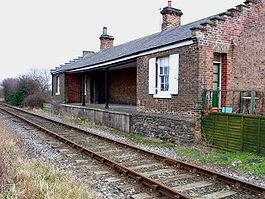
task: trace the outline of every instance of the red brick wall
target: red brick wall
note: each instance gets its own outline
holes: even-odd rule
[[[100,50],[102,50],[106,48],[110,48],[113,47],[113,39],[101,38]]]
[[[225,15],[226,19],[225,21],[216,20],[215,22],[217,26],[206,25],[207,31],[202,31],[200,30],[194,31],[194,36],[198,37],[198,43],[200,51],[199,54],[199,77],[200,87],[199,98],[204,89],[212,89],[213,75],[212,76],[213,68],[213,53],[216,52],[224,54],[222,84],[222,89],[232,90],[250,90],[254,89],[256,90],[265,91],[265,77],[264,55],[265,49],[264,45],[265,41],[264,22],[265,17],[264,14],[264,0],[258,0],[258,4],[248,3],[248,7],[241,7],[241,12],[237,11],[230,11],[234,16],[229,16]]]
[[[166,13],[168,14],[164,14],[163,17],[162,31],[164,31],[168,29],[173,27],[177,27],[181,25],[181,18],[178,14],[172,13]]]
[[[81,74],[69,74],[71,75],[67,75],[68,93],[67,103],[81,103],[82,99],[82,78]]]
[[[128,69],[110,70],[109,73],[109,102],[111,103],[126,104],[136,104],[136,68],[126,68]]]
[[[199,107],[197,96],[198,96],[198,52],[197,43],[192,45],[175,49],[138,58],[137,65],[137,110],[140,111],[145,112],[162,113],[160,114],[189,115],[196,114]],[[153,98],[153,95],[148,94],[148,59],[155,57],[159,57],[171,55],[172,54],[179,54],[179,90],[178,95],[172,95],[172,99],[163,99]]]

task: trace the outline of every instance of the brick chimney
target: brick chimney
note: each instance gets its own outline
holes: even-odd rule
[[[170,28],[177,27],[181,25],[181,17],[183,14],[181,10],[177,9],[172,7],[172,1],[168,1],[168,6],[164,8],[163,9],[161,12],[162,16],[163,16],[162,31],[165,31]]]
[[[107,34],[107,27],[103,27],[103,32],[101,36],[99,38],[101,42],[100,45],[100,50],[102,50],[106,48],[110,48],[113,47],[113,43],[114,37]]]
[[[96,53],[93,51],[88,51],[84,50],[83,53],[83,57],[86,55],[90,55]]]

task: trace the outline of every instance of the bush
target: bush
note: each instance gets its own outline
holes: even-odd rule
[[[30,95],[26,97],[24,102],[25,106],[32,108],[43,108],[43,105],[46,101],[44,96],[40,94],[33,94],[31,95]]]

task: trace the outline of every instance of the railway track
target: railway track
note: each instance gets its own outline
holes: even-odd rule
[[[220,198],[264,198],[265,194],[265,188],[212,171],[207,170],[184,162],[173,159],[124,143],[107,138],[61,122],[55,121],[15,107],[1,105],[0,110],[10,114],[18,118],[64,142],[101,162],[122,174],[134,179],[138,182],[169,198],[195,198],[199,199]]]

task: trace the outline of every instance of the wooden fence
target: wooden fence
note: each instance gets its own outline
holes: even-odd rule
[[[220,148],[232,151],[251,152],[265,154],[265,116],[255,116],[238,114],[222,113],[218,113],[212,112],[207,115],[205,113],[202,117],[202,129],[203,135],[205,135],[209,143]]]

